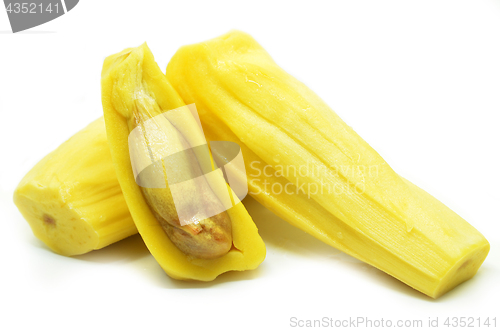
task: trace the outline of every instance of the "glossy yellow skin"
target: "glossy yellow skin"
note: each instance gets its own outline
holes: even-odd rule
[[[31,227],[35,236],[57,253],[68,256],[81,254],[104,247],[138,232],[137,231],[127,207],[116,176],[107,142],[104,119],[100,118],[76,134],[44,158],[27,173],[14,192],[14,202]]]
[[[474,275],[489,251],[489,243],[478,231],[459,216],[427,193],[402,178],[360,137],[333,112],[322,100],[303,84],[282,70],[262,47],[248,34],[234,31],[218,38],[180,48],[168,65],[166,76],[186,103],[196,103],[207,138],[211,140],[226,140],[238,143],[242,149],[246,167],[249,190],[255,199],[284,219],[328,244],[380,269],[431,297],[437,297]],[[277,194],[272,191],[272,184],[296,192],[296,185],[323,188],[316,193],[303,191],[293,194]],[[310,170],[304,174],[299,172],[302,166]],[[285,171],[292,164],[296,171]],[[369,172],[377,168],[376,176]],[[315,172],[315,168],[329,171]],[[264,176],[265,169],[271,177]]]
[[[241,203],[226,211],[231,220],[232,234],[232,247],[227,253],[220,257],[209,259],[194,257],[183,252],[172,242],[154,215],[143,194],[150,194],[141,190],[135,181],[131,164],[128,145],[128,137],[137,108],[130,97],[136,93],[138,88],[142,89],[146,87],[148,95],[154,98],[154,106],[136,116],[150,118],[161,113],[185,105],[182,100],[171,86],[157,65],[148,46],[144,44],[139,47],[125,50],[106,59],[103,66],[102,77],[102,101],[109,143],[117,175],[130,211],[140,234],[153,256],[169,276],[176,279],[188,279],[206,281],[212,280],[222,273],[232,270],[247,270],[254,269],[265,259],[265,247],[251,218]],[[153,192],[155,197],[162,197],[160,193]]]

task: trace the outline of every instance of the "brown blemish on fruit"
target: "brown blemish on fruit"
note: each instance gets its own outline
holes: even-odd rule
[[[468,260],[466,261],[460,266],[458,270],[460,270],[466,268],[467,266],[471,261],[472,260]]]
[[[54,227],[56,226],[56,221],[50,216],[46,214],[44,214],[42,218],[45,225],[51,226]]]

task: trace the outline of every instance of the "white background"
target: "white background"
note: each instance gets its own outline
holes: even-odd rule
[[[231,1],[99,1],[83,0],[69,13],[53,21],[18,34],[11,34],[6,12],[0,8],[0,136],[1,152],[0,175],[0,302],[0,330],[169,330],[194,329],[219,330],[290,329],[290,318],[309,319],[362,317],[397,320],[437,318],[442,323],[446,317],[496,317],[500,327],[499,271],[500,253],[499,181],[500,1],[314,1],[288,2],[254,1],[246,3]],[[268,249],[266,261],[255,271],[224,274],[211,284],[174,281],[164,274],[137,235],[108,248],[72,259],[53,254],[35,238],[12,202],[12,192],[22,177],[39,159],[101,114],[100,95],[100,71],[104,57],[147,41],[163,71],[177,47],[218,36],[234,28],[249,32],[268,50],[278,64],[312,88],[399,172],[440,199],[481,231],[491,243],[491,252],[475,278],[437,300],[431,300],[378,270],[350,258],[280,220],[252,201],[248,205]]]

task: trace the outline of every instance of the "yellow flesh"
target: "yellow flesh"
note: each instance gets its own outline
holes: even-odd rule
[[[209,41],[181,48],[173,57],[167,68],[167,77],[186,103],[196,103],[208,140],[232,140],[242,147],[250,190],[258,201],[289,222],[329,244],[382,270],[431,297],[437,297],[474,275],[489,251],[489,243],[475,228],[434,198],[396,174],[374,150],[333,112],[323,101],[304,85],[278,67],[266,52],[249,35],[236,31]],[[274,194],[271,188],[273,183],[289,189],[295,194]],[[295,185],[324,188],[308,194],[297,192]],[[274,171],[272,177],[266,177],[263,173],[268,164]],[[298,170],[303,168],[309,170],[305,175]],[[291,164],[297,171],[288,170]],[[264,187],[264,179],[271,183]],[[369,172],[377,169],[376,176]],[[323,168],[329,171],[312,171]]]
[[[107,142],[103,118],[100,118],[75,135],[39,162],[21,181],[14,193],[14,202],[31,227],[35,235],[54,251],[63,255],[76,255],[99,249],[136,233],[137,230],[129,213],[114,170]]]
[[[211,280],[221,273],[231,270],[244,270],[256,268],[265,258],[265,247],[249,215],[240,203],[224,213],[230,221],[229,230],[232,241],[221,254],[220,250],[215,254],[204,255],[193,253],[198,248],[191,245],[182,246],[182,239],[175,243],[170,239],[177,240],[175,233],[169,233],[169,229],[175,228],[172,232],[179,230],[178,222],[168,189],[141,189],[135,182],[131,164],[127,140],[130,131],[148,119],[169,110],[184,106],[183,102],[170,85],[158,67],[148,47],[145,44],[134,49],[129,49],[107,58],[104,63],[102,75],[102,100],[110,146],[118,177],[131,213],[139,231],[149,249],[164,270],[173,278],[184,279]],[[191,192],[205,198],[195,199],[189,194],[184,195],[186,205],[201,203],[218,203],[208,193],[213,195],[212,188],[208,186]],[[182,133],[163,127],[174,139],[168,141],[184,146],[194,137],[182,137]],[[188,155],[179,167],[194,167],[193,161]],[[218,229],[224,226],[224,220],[217,220]],[[214,223],[207,222],[206,226],[211,227]],[[163,230],[162,225],[168,230]],[[152,153],[158,152],[153,149]]]

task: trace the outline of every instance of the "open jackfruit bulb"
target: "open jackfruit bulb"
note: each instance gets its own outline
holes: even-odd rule
[[[130,211],[138,230],[153,256],[170,276],[177,279],[211,280],[225,271],[255,269],[265,258],[265,247],[249,214],[240,201],[226,209],[222,201],[223,194],[230,195],[221,171],[208,172],[206,168],[211,166],[211,159],[202,129],[194,118],[190,110],[172,87],[156,63],[148,45],[144,44],[136,48],[128,49],[107,58],[104,63],[102,73],[102,101],[109,143],[115,166],[117,176]],[[201,159],[204,146],[207,158]]]

